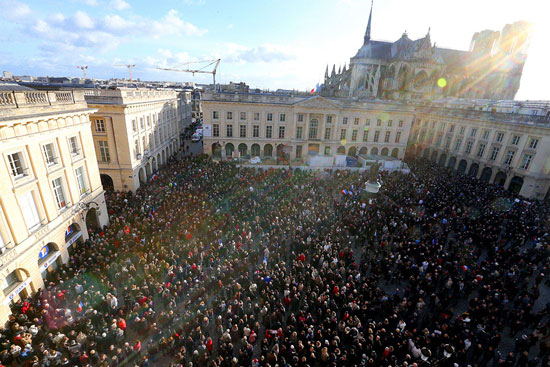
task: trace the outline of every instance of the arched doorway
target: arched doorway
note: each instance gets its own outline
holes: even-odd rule
[[[445,162],[447,158],[446,154],[442,154],[439,159],[439,163],[437,163],[441,166],[444,166],[445,164]]]
[[[339,146],[337,149],[337,154],[345,154],[346,148],[343,146]]]
[[[232,158],[233,156],[234,149],[234,145],[231,143],[227,143],[225,147],[226,153],[226,157],[228,158]]]
[[[106,191],[113,191],[114,189],[114,184],[112,179],[109,175],[105,174],[100,174],[101,183],[103,187]]]
[[[213,143],[212,146],[212,154],[213,158],[220,159],[221,159],[222,155],[222,149],[220,144],[218,143]]]
[[[505,183],[507,179],[507,175],[504,172],[500,171],[495,175],[495,177],[493,183],[496,185],[500,186],[504,186]]]
[[[479,169],[479,164],[477,163],[473,163],[470,167],[469,172],[469,176],[476,177]]]
[[[392,151],[391,156],[395,158],[398,158],[399,154],[399,150],[398,148],[394,148]]]
[[[240,157],[245,157],[247,154],[247,145],[243,143],[241,143],[240,145],[239,143],[238,149]]]
[[[166,154],[164,149],[162,152],[162,159],[161,163],[162,165],[166,164]]]
[[[348,150],[348,156],[352,156],[353,157],[357,156],[357,148],[353,146]]]
[[[371,155],[378,155],[378,149],[377,147],[373,147],[371,150]]]
[[[368,154],[368,148],[366,147],[361,147],[359,153],[359,154],[364,155],[364,154]]]
[[[146,176],[148,179],[152,174],[150,162],[148,162],[145,164]]]
[[[146,183],[146,179],[145,170],[142,166],[139,170],[139,180],[141,184]]]
[[[260,148],[259,144],[253,144],[251,147],[251,156],[254,157],[260,156]]]
[[[95,208],[92,208],[87,212],[85,221],[88,229],[92,229],[95,230],[100,229],[97,211],[96,210]]]
[[[489,182],[492,175],[492,169],[489,167],[485,167],[482,171],[480,178],[481,181],[489,183],[487,182]]]
[[[33,287],[29,272],[22,268],[18,268],[13,271],[5,276],[2,281],[2,289],[5,296],[6,302],[15,302],[19,299],[23,300],[29,296],[28,286],[31,285],[31,292]]]
[[[278,158],[284,157],[284,150],[284,146],[283,144],[279,144],[278,146],[277,144],[276,153]]]
[[[153,157],[152,160],[152,166],[153,172],[157,172],[158,170],[157,161],[155,157]]]
[[[266,144],[264,147],[264,156],[268,157],[272,157],[273,155],[273,146],[270,144]]]
[[[163,166],[163,164],[161,160],[161,156],[159,152],[157,155],[157,163],[159,168]]]
[[[467,166],[467,161],[463,159],[459,162],[458,168],[459,169],[457,169],[460,174],[465,174],[465,173]]]
[[[511,180],[508,188],[510,191],[516,194],[519,194],[522,188],[524,181],[524,180],[522,177],[518,176],[514,176]]]
[[[38,255],[38,264],[42,277],[45,278],[50,274],[56,270],[63,263],[61,263],[59,247],[55,243],[51,242],[41,248]]]
[[[437,158],[438,152],[434,150],[431,155],[431,161],[435,163],[437,160]]]
[[[453,170],[455,169],[456,163],[457,158],[453,156],[449,159],[449,161],[447,167],[451,168]]]
[[[65,233],[65,245],[69,253],[71,256],[76,246],[72,245],[83,243],[82,233],[80,227],[77,223],[72,223],[67,229]]]
[[[388,156],[389,152],[389,149],[385,147],[381,150],[381,155],[384,156]]]

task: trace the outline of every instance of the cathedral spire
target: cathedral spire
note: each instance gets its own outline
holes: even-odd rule
[[[329,76],[329,72],[328,63],[326,69],[325,74],[325,78],[326,80]]]
[[[371,22],[372,16],[373,0],[371,0],[371,7],[368,22],[365,35],[364,38],[364,43],[367,43],[369,40],[370,42],[371,34]]]
[[[333,64],[332,73],[331,72],[331,77],[334,77],[336,74],[335,68],[335,64]]]

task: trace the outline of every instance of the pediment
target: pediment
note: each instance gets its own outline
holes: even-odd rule
[[[296,105],[301,107],[322,108],[331,109],[336,108],[340,108],[340,105],[336,102],[320,96],[315,96],[296,103]]]

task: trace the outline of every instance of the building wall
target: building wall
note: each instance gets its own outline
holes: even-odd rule
[[[21,295],[31,294],[44,287],[42,271],[68,261],[70,248],[88,238],[88,225],[104,226],[108,224],[108,215],[91,136],[89,115],[95,110],[87,108],[83,96],[77,92],[10,92],[0,91],[3,95],[0,101],[0,278],[3,290],[0,294],[0,322],[5,321],[9,314],[9,302],[18,300]],[[40,260],[39,254],[46,245],[50,250],[45,259]],[[77,169],[83,174],[84,186],[80,187],[77,177]],[[61,184],[62,197],[55,194],[56,181]],[[17,154],[18,164],[14,164],[13,154]],[[75,138],[76,145],[71,145],[71,138]]]
[[[149,90],[144,91],[124,88],[124,89],[93,91],[93,95],[86,96],[89,106],[98,110],[91,116],[92,124],[92,130],[100,172],[107,181],[112,180],[114,189],[122,191],[135,191],[163,165],[167,162],[170,157],[178,153],[181,145],[180,134],[182,124],[179,120],[182,115],[177,111],[181,106],[177,92],[170,90],[163,91]],[[101,144],[107,144],[109,152],[108,158],[102,153]]]
[[[241,96],[240,100],[229,100],[222,97],[218,100],[208,99],[213,96],[206,95],[202,100],[205,127],[210,125],[212,136],[204,136],[204,152],[211,155],[213,144],[219,144],[222,148],[222,156],[226,157],[226,146],[231,143],[237,153],[240,144],[247,146],[247,156],[267,156],[265,149],[266,144],[273,148],[272,158],[277,156],[277,146],[286,145],[291,146],[290,159],[303,158],[311,151],[315,151],[319,154],[349,154],[354,148],[356,152],[391,155],[393,151],[396,157],[403,158],[413,114],[396,110],[392,104],[359,103],[348,106],[341,105],[337,100],[331,100],[320,97],[300,98],[287,98],[276,96],[266,97],[254,103],[255,95]],[[310,135],[313,120],[317,120],[317,134]],[[260,154],[251,154],[252,146],[259,146]],[[232,137],[228,136],[227,126],[232,126],[233,132]],[[255,125],[258,130],[258,136],[254,136]],[[244,136],[241,136],[241,126],[244,126]],[[271,127],[271,137],[268,136],[268,127]],[[378,131],[378,141],[375,141],[375,135]],[[284,134],[280,135],[280,130],[284,128]],[[395,140],[399,132],[399,141]],[[385,136],[389,133],[387,141]]]

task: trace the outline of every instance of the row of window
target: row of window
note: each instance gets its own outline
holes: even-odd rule
[[[212,119],[217,120],[220,118],[219,111],[212,111]],[[240,112],[240,121],[247,121],[247,112]],[[253,112],[253,121],[260,121],[260,112]],[[279,113],[279,122],[286,122],[286,113]],[[226,115],[226,120],[233,120],[233,112],[227,110]],[[274,114],[269,112],[266,115],[266,121],[273,121]],[[334,115],[327,115],[326,118],[326,123],[328,124],[332,123]],[[304,114],[297,114],[297,122],[304,122]],[[354,119],[354,125],[360,125],[360,118],[356,117]],[[348,124],[348,117],[342,117],[342,124]],[[387,127],[393,127],[393,120],[387,120]],[[377,119],[376,127],[382,126],[382,119]],[[399,119],[398,126],[403,128],[404,121]],[[371,119],[366,119],[365,124],[370,127]]]
[[[8,154],[7,157],[10,172],[14,179],[17,180],[28,175],[28,167],[25,162],[22,152],[13,152],[15,153]],[[59,163],[59,156],[56,142],[54,142],[43,144],[42,147],[43,156],[45,164],[49,167],[54,166]],[[68,137],[68,145],[71,155],[76,158],[81,155],[80,143],[77,136]]]

